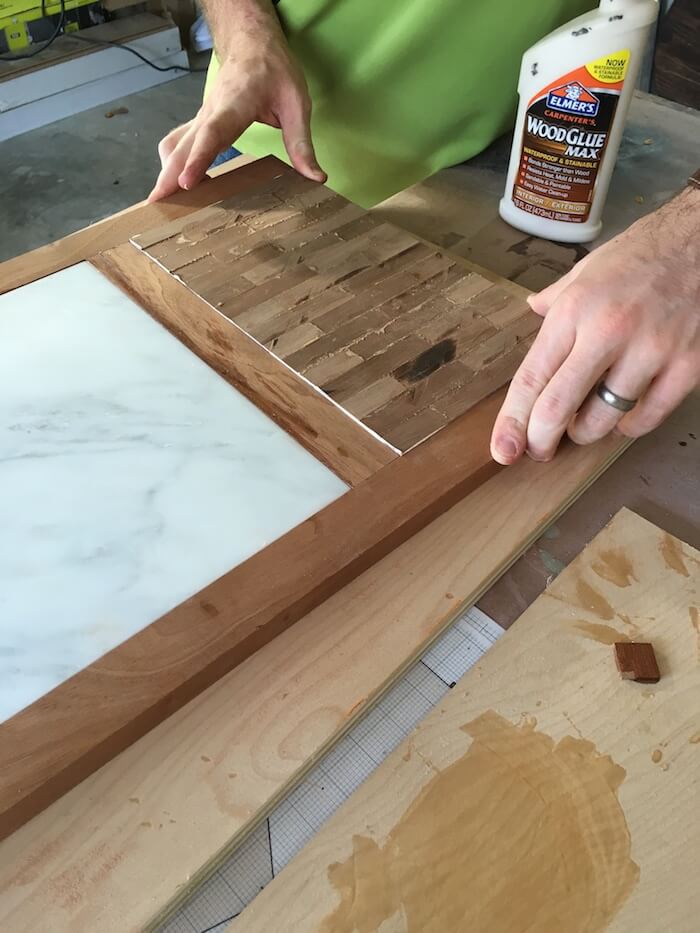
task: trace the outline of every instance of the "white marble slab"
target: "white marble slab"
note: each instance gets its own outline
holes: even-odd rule
[[[0,297],[0,721],[6,719],[345,492],[345,484],[167,332],[91,266],[82,263]]]

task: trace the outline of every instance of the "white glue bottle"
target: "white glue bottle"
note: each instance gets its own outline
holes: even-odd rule
[[[514,227],[539,237],[566,242],[589,242],[601,232],[601,216],[626,117],[646,48],[650,29],[658,17],[658,0],[601,0],[598,9],[570,21],[530,48],[523,57],[518,89],[520,101],[505,191],[499,207],[500,216]]]

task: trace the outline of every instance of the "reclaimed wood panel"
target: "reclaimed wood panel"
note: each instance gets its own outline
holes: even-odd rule
[[[504,393],[497,392],[404,457],[397,458],[304,522],[0,725],[0,838],[9,834],[264,645],[470,492],[500,469],[489,455],[489,434]]]
[[[495,282],[462,260],[362,210],[328,189],[288,172],[257,189],[231,196],[195,214],[133,237],[134,243],[280,359],[400,451],[407,451],[507,382],[519,365],[541,321],[525,304],[526,292],[508,283]]]
[[[697,863],[700,846],[697,782],[700,704],[698,636],[700,553],[629,511],[623,509],[334,816],[228,929],[346,933],[360,930],[425,931],[468,930],[474,933],[548,931],[694,930],[700,908]],[[661,681],[651,687],[621,679],[614,661],[613,641],[653,641],[661,667]]]
[[[18,933],[49,929],[54,933],[123,933],[159,929],[160,921],[224,860],[227,854],[302,779],[309,768],[426,649],[467,606],[472,604],[620,454],[628,442],[612,437],[586,449],[565,444],[551,463],[539,464],[526,459],[502,471],[255,654],[0,844],[0,927]]]
[[[128,242],[93,258],[92,263],[226,380],[260,408],[349,485],[357,485],[396,457],[398,452],[341,409],[304,379],[269,353],[237,326]]]

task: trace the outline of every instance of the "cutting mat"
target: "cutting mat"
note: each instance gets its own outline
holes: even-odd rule
[[[159,929],[159,933],[218,933],[285,867],[335,812],[415,727],[433,707],[443,700],[458,679],[483,656],[503,633],[503,628],[473,606],[464,613],[398,681],[386,695],[317,764],[298,787],[276,807],[268,817],[193,895],[178,913]]]

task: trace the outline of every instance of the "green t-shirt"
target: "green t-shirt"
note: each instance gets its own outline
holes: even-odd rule
[[[328,174],[330,187],[366,208],[444,167],[472,158],[512,125],[517,103],[517,83],[523,51],[558,26],[597,4],[592,0],[281,0],[277,9],[292,50],[304,70],[313,102],[312,133],[318,161]],[[241,151],[258,155],[273,154],[288,161],[279,130],[255,123],[235,144]],[[219,67],[213,60],[207,83],[208,87]]]

